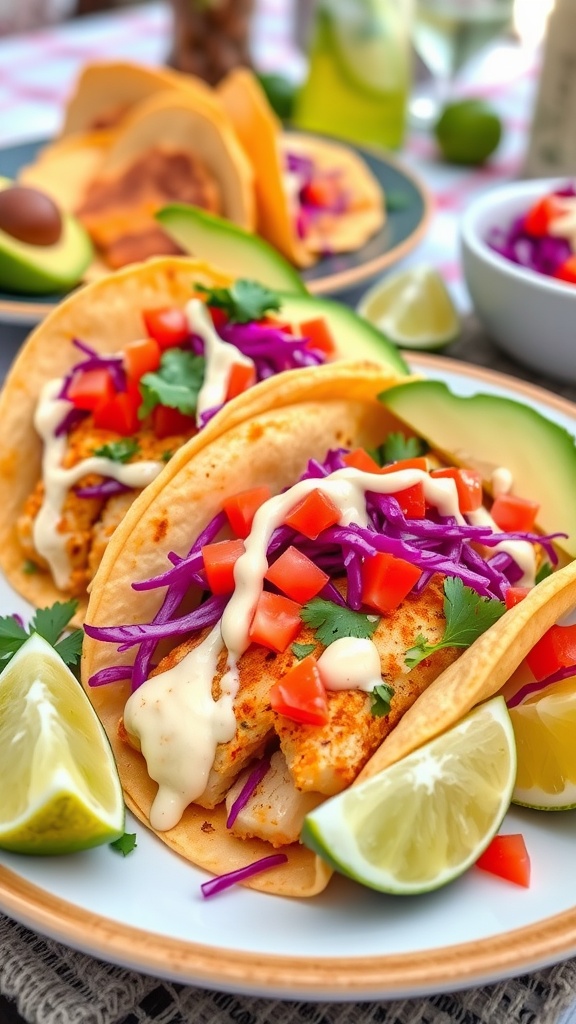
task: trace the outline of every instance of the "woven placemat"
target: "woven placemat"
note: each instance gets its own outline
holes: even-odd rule
[[[13,1001],[26,1024],[206,1024],[388,1024],[569,1024],[569,1008],[576,1000],[576,960],[494,985],[421,999],[387,1002],[345,1003],[317,1003],[270,1000],[209,991],[160,980],[100,962],[90,956],[70,950],[55,941],[45,939],[0,914],[0,993]],[[445,350],[445,355],[486,366],[538,384],[569,398],[576,399],[576,386],[555,382],[532,373],[501,354],[472,318],[467,319],[460,340]]]
[[[298,1002],[256,998],[204,990],[160,980],[103,963],[87,955],[72,951],[52,940],[42,938],[20,925],[0,916],[0,992],[12,1000],[27,1024],[206,1024],[560,1024],[564,1013],[576,997],[576,960],[495,985],[422,999],[364,1003]]]

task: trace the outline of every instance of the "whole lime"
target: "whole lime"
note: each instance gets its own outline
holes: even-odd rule
[[[261,73],[257,76],[270,105],[279,118],[285,121],[290,120],[293,112],[296,91],[296,87],[292,81],[281,75],[273,73]]]
[[[502,123],[497,114],[481,100],[469,99],[446,104],[434,127],[434,133],[443,157],[450,163],[469,165],[478,165],[486,161],[499,145],[502,134]]]

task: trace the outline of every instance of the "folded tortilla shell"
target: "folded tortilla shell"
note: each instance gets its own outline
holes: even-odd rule
[[[299,477],[311,457],[322,458],[330,447],[376,445],[391,428],[393,421],[377,400],[378,393],[395,382],[388,372],[374,364],[342,362],[312,369],[284,373],[249,391],[241,411],[229,406],[223,411],[227,427],[215,436],[209,425],[176,453],[163,474],[137,499],[111,540],[92,587],[86,622],[93,626],[149,621],[157,610],[163,595],[153,591],[135,593],[130,585],[137,579],[146,579],[166,569],[168,552],[185,553],[196,536],[220,509],[225,496],[265,483],[276,493]],[[93,673],[112,664],[130,662],[130,652],[119,656],[114,646],[85,637],[81,670],[85,687],[109,735],[117,759],[128,806],[147,825],[156,786],[147,775],[144,759],[118,737],[118,725],[128,693],[127,687],[115,684],[90,689],[86,683]],[[234,869],[274,851],[271,846],[258,840],[247,842],[230,837],[225,828],[222,812],[189,807],[177,827],[159,835],[162,841],[198,866],[217,873]],[[331,872],[299,843],[285,848],[289,863],[253,878],[248,884],[262,891],[294,896],[311,896],[323,889]]]

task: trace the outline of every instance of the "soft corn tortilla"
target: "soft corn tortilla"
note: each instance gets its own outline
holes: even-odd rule
[[[283,132],[281,123],[271,109],[258,82],[248,69],[238,68],[231,71],[216,89],[233,124],[238,137],[252,163],[258,213],[257,231],[292,262],[301,267],[309,266],[327,250],[332,253],[358,250],[385,222],[384,193],[365,162],[347,146],[317,137]],[[319,169],[341,172],[343,185],[349,195],[350,207],[342,213],[331,215],[329,226],[323,221],[303,239],[298,238],[284,183],[283,155],[287,152],[310,157]]]
[[[143,337],[142,311],[147,308],[175,305],[182,307],[191,296],[194,283],[225,287],[231,283],[230,279],[201,261],[185,257],[150,260],[110,275],[75,292],[51,311],[24,343],[6,379],[0,398],[0,487],[3,497],[0,507],[0,566],[13,587],[38,608],[66,598],[55,586],[49,573],[42,570],[29,574],[24,571],[25,561],[16,533],[15,524],[25,500],[34,488],[41,474],[42,443],[34,428],[33,419],[40,392],[46,381],[64,375],[82,356],[70,342],[76,337],[103,354],[120,352],[129,341]],[[76,621],[82,622],[86,602],[80,602]],[[218,416],[211,421],[210,433],[218,432]],[[241,395],[234,404],[241,407],[247,398]]]
[[[164,571],[168,552],[186,553],[195,537],[221,508],[224,498],[248,487],[267,483],[276,493],[299,477],[311,457],[322,458],[330,447],[374,446],[392,427],[393,420],[378,401],[377,394],[395,382],[389,372],[375,364],[345,362],[282,374],[249,391],[241,410],[228,405],[218,428],[210,430],[211,423],[175,455],[161,476],[136,500],[111,540],[92,587],[86,620],[93,627],[129,621],[150,621],[162,596],[153,591],[139,592],[136,599],[131,583]],[[147,774],[144,758],[119,738],[118,726],[129,691],[127,686],[115,684],[90,689],[86,683],[93,673],[112,664],[129,661],[129,654],[119,656],[114,646],[85,638],[81,670],[85,687],[107,731],[116,756],[128,806],[147,825],[156,787]],[[244,841],[231,836],[225,828],[222,808],[212,811],[190,806],[175,829],[158,834],[162,841],[197,865],[215,873],[234,869],[274,851],[270,845],[259,840]],[[262,891],[291,896],[311,896],[325,888],[331,871],[299,843],[286,847],[288,864],[257,876],[248,884]]]

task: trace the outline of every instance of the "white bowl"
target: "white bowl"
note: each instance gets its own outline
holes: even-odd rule
[[[576,287],[523,267],[498,254],[488,245],[487,240],[493,228],[505,228],[518,216],[529,209],[534,201],[566,183],[565,179],[537,179],[509,183],[486,192],[473,202],[463,216],[460,232],[461,253],[465,278],[477,315],[490,335],[499,346],[518,361],[544,374],[571,381],[576,381]]]

